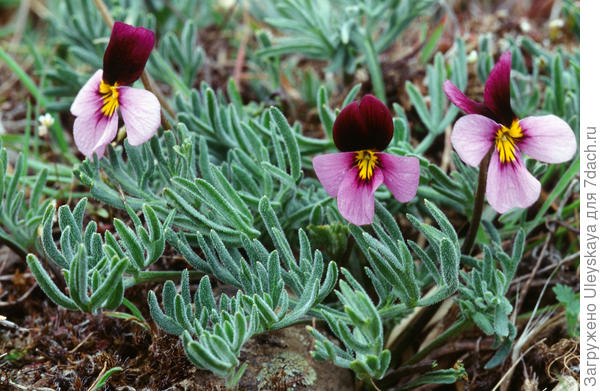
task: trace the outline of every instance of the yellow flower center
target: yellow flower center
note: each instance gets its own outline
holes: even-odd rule
[[[364,181],[370,180],[373,176],[374,170],[379,164],[379,159],[374,150],[362,150],[355,152],[354,160],[355,164],[359,171],[358,174],[360,179]]]
[[[112,116],[119,105],[118,97],[119,97],[118,87],[118,83],[111,85],[107,83],[102,80],[99,88],[99,92],[102,96],[104,102],[101,111],[105,116],[110,117]]]
[[[516,160],[515,151],[516,144],[523,136],[522,130],[519,124],[519,121],[515,119],[512,123],[510,128],[503,126],[497,130],[495,138],[496,146],[497,150],[498,150],[501,163],[512,162]]]

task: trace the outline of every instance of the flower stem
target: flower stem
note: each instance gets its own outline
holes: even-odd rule
[[[173,119],[177,116],[174,111],[167,102],[165,97],[162,93],[158,88],[155,83],[146,70],[144,70],[141,76],[142,82],[146,90],[151,91],[157,98],[162,106]],[[168,129],[173,129],[170,123],[162,111],[161,114],[161,124],[165,130]]]
[[[461,250],[462,254],[469,255],[472,251],[475,239],[476,238],[482,215],[486,189],[487,176],[488,168],[493,150],[490,150],[481,163],[479,169],[478,184],[474,202],[473,212],[471,222]]]
[[[153,93],[157,98],[161,106],[172,118],[176,117],[175,113],[168,103],[165,97],[155,84],[145,69],[141,76],[142,83],[144,84],[145,89]],[[107,26],[112,29],[114,21],[108,9],[102,0],[93,0]],[[168,120],[161,110],[161,124],[164,129],[172,129],[172,128]]]
[[[179,280],[181,277],[181,271],[141,271],[136,275],[126,279],[125,282],[125,287],[127,288],[141,283],[156,282],[160,282],[168,280]],[[189,278],[192,280],[197,280],[203,277],[206,273],[196,270],[189,270]]]
[[[108,9],[102,0],[94,0],[94,2],[100,13],[105,23],[111,30],[114,24],[114,20],[111,15]]]
[[[435,139],[435,138],[439,135],[432,132],[429,132],[426,136],[421,142],[415,149],[415,153],[418,154],[422,154],[429,149]]]

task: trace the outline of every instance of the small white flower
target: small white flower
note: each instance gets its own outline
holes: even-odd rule
[[[468,55],[467,58],[467,62],[470,63],[474,63],[477,61],[478,57],[478,53],[476,50],[472,50]]]
[[[42,137],[46,136],[48,133],[48,128],[52,126],[54,123],[54,119],[52,115],[48,113],[39,116],[38,120],[40,124],[38,128],[38,134],[41,138]]]
[[[233,7],[237,2],[236,0],[219,0],[218,3],[219,6],[224,9],[228,9]]]
[[[549,25],[550,29],[561,29],[564,25],[565,23],[563,19],[558,18],[551,21],[550,21]]]
[[[520,24],[520,29],[521,29],[523,33],[527,33],[531,31],[532,27],[531,23],[527,20],[528,19],[522,18]]]
[[[54,123],[54,119],[52,115],[48,113],[47,113],[43,115],[40,115],[38,119],[41,125],[47,127],[49,127],[53,125]]]
[[[352,5],[354,6],[347,6],[345,9],[346,12],[350,15],[356,15],[360,13],[360,7],[356,6]]]
[[[510,15],[508,11],[509,10],[503,9],[499,10],[498,10],[496,14],[499,18],[508,18]]]

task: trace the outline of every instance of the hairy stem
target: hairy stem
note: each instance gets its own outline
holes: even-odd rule
[[[5,233],[4,230],[0,229],[0,245],[5,245],[7,246],[20,257],[24,260],[26,257],[29,249],[24,248],[21,244],[10,235]]]
[[[485,197],[487,177],[488,168],[493,150],[490,150],[481,163],[479,169],[478,184],[475,196],[473,212],[471,222],[461,250],[463,254],[468,255],[471,253],[480,223],[483,210],[483,206]]]
[[[125,283],[125,287],[128,288],[135,285],[143,283],[154,282],[160,282],[168,280],[179,280],[181,277],[181,271],[141,271],[136,275],[126,279]],[[189,274],[190,280],[198,280],[203,277],[206,273],[196,270],[189,270]]]
[[[415,149],[415,153],[420,154],[422,154],[427,151],[434,141],[438,135],[432,132],[429,132],[421,142]]]

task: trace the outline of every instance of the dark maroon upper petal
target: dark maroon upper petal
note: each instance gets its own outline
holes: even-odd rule
[[[490,118],[495,119],[494,114],[483,104],[475,101],[469,98],[456,86],[449,80],[446,80],[443,84],[443,89],[445,93],[451,102],[459,108],[463,110],[467,114],[479,114]]]
[[[499,60],[490,73],[486,82],[484,92],[484,103],[495,115],[502,124],[508,127],[516,117],[511,107],[510,98],[510,83],[511,61],[511,52],[506,52],[501,55]]]
[[[339,114],[336,119],[333,126],[333,136],[334,142],[338,149],[343,152],[356,151],[367,149],[374,149],[380,151],[384,150],[390,142],[393,136],[393,124],[392,115],[384,104],[375,97],[371,95],[367,95],[359,102],[353,102],[345,107]]]
[[[359,104],[356,100],[343,108],[336,118],[333,127],[333,137],[336,147],[343,152],[350,152],[365,149],[361,147],[368,139],[368,132],[360,114]]]
[[[155,37],[153,32],[143,27],[136,27],[120,22],[115,22],[108,45],[104,54],[103,71],[103,78],[105,82],[112,85],[117,82],[121,85],[127,85],[131,84],[140,77],[154,45]]]

